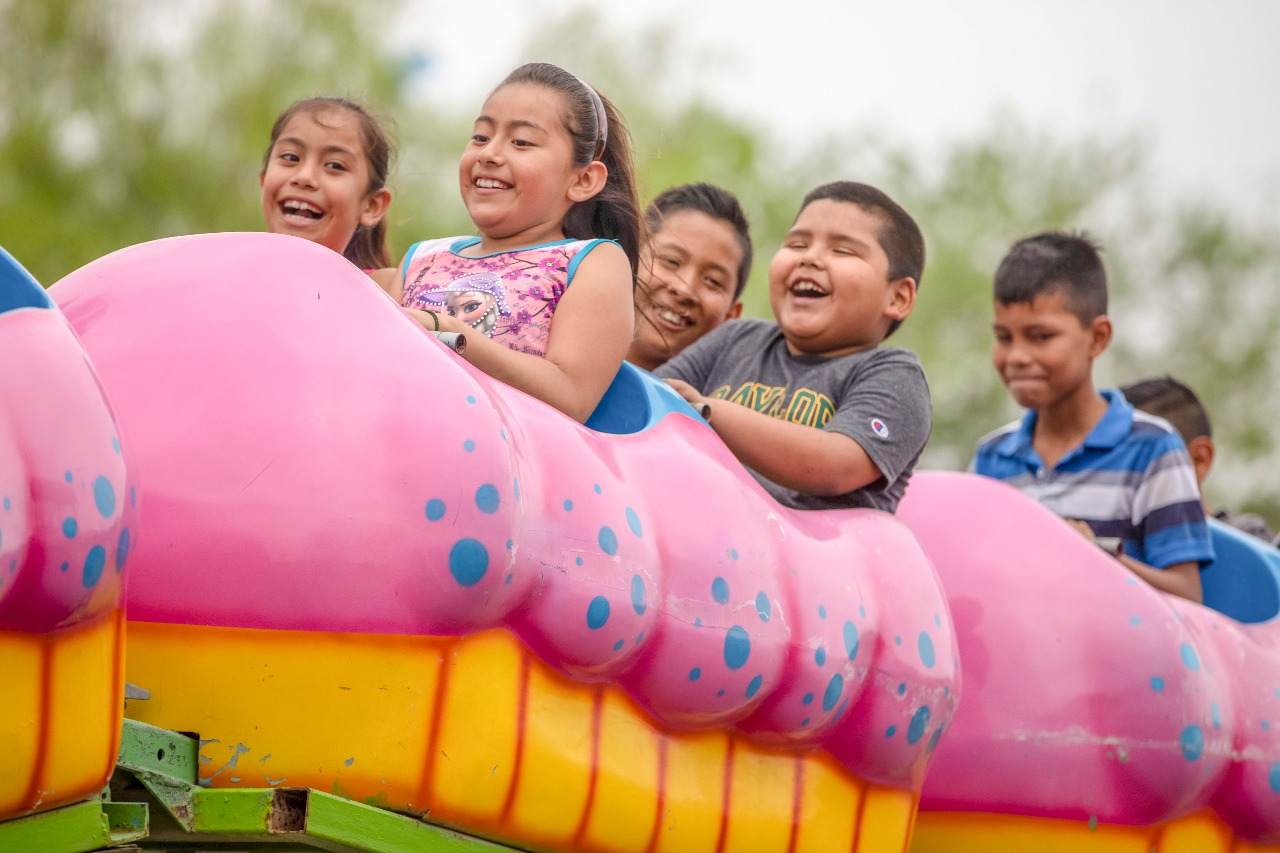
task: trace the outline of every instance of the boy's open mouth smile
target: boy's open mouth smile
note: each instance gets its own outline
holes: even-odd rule
[[[287,199],[280,203],[282,214],[288,219],[303,222],[313,222],[322,218],[326,214],[323,210],[308,202],[295,199]]]
[[[805,299],[825,297],[829,294],[812,281],[805,279],[800,279],[789,285],[788,292],[792,297]]]
[[[473,180],[475,187],[481,189],[511,189],[513,185],[491,178],[480,177]]]

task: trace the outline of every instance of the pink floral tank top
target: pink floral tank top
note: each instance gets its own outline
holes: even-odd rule
[[[480,242],[479,236],[419,242],[411,248],[405,270],[402,306],[445,313],[513,350],[545,357],[552,319],[561,296],[570,283],[579,262],[600,240],[566,240],[478,257],[465,257],[457,253]]]

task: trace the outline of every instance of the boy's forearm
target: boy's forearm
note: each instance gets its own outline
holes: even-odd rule
[[[726,400],[702,398],[709,409],[709,423],[741,462],[765,478],[784,487],[801,493],[824,496],[840,495],[872,483],[882,476],[880,470],[856,441],[846,435],[781,420]]]
[[[1119,558],[1120,562],[1156,589],[1199,603],[1203,603],[1203,593],[1199,575],[1199,566],[1193,562],[1178,563],[1163,569],[1158,569],[1126,555]]]

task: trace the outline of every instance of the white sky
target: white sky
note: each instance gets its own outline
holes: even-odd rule
[[[1203,191],[1246,216],[1261,214],[1273,219],[1280,202],[1280,0],[1075,0],[1051,3],[1040,0],[741,0],[491,0],[463,3],[422,0],[419,21],[400,33],[432,58],[429,91],[442,97],[477,99],[518,60],[528,37],[569,10],[595,8],[621,38],[647,24],[673,23],[679,47],[692,57],[722,56],[711,69],[702,61],[688,85],[735,114],[749,115],[785,139],[803,139],[808,132],[871,125],[927,152],[938,142],[976,133],[998,109],[1019,115],[1033,128],[1071,139],[1092,133],[1111,138],[1138,132],[1149,140],[1158,179],[1175,190]]]

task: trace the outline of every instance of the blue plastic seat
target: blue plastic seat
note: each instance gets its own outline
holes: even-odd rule
[[[1201,579],[1205,605],[1241,622],[1254,623],[1269,621],[1280,614],[1280,549],[1211,517],[1209,523],[1216,559],[1201,570]]]
[[[670,413],[685,413],[701,422],[701,418],[684,399],[662,380],[628,362],[624,362],[595,410],[585,425],[595,431],[612,434],[634,434],[649,428]]]

